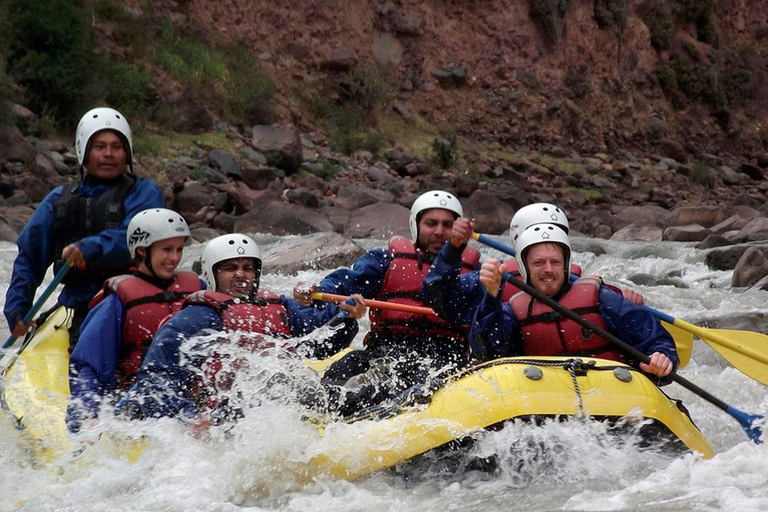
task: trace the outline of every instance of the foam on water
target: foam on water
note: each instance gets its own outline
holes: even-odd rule
[[[126,422],[108,417],[81,439],[104,432],[131,438],[148,437],[152,442],[135,464],[115,456],[99,443],[86,450],[81,457],[40,468],[32,466],[20,434],[5,415],[0,418],[0,510],[148,510],[290,510],[294,511],[473,510],[768,510],[768,447],[751,443],[735,419],[674,383],[664,390],[682,401],[719,454],[709,461],[690,454],[678,457],[639,448],[630,436],[619,441],[605,424],[594,421],[545,422],[541,425],[516,423],[478,437],[465,454],[457,458],[439,454],[352,482],[335,480],[306,469],[317,455],[334,451],[346,453],[349,463],[364,463],[363,439],[368,443],[375,422],[330,425],[323,436],[295,398],[314,378],[298,361],[279,357],[247,355],[250,377],[238,380],[236,390],[244,397],[245,417],[231,427],[216,427],[196,438],[187,426],[169,419]],[[730,272],[712,271],[705,266],[703,252],[684,244],[626,244],[578,239],[573,261],[584,266],[584,274],[599,273],[609,282],[641,291],[651,306],[687,321],[764,315],[767,293],[730,289]],[[707,345],[696,340],[692,361],[680,374],[736,408],[752,414],[768,412],[766,388],[735,370]],[[306,271],[297,276],[264,275],[263,286],[289,296],[296,281],[317,282],[329,271]],[[16,247],[3,242],[0,246],[0,295],[3,302]],[[636,286],[628,277],[639,274],[668,278],[665,284]],[[182,267],[189,269],[202,250],[198,244],[187,249]],[[261,245],[280,244],[281,237],[258,238]],[[368,324],[366,320],[354,344],[358,347]],[[493,471],[477,469],[493,458]],[[9,336],[6,324],[1,322],[0,339]],[[480,248],[486,256],[500,257],[499,253]],[[269,380],[276,372],[286,379]],[[382,244],[365,240],[367,247]]]

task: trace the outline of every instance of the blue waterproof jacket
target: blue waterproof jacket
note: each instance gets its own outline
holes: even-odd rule
[[[71,401],[68,407],[66,419],[69,429],[75,432],[79,430],[80,425],[83,419],[97,416],[99,407],[104,396],[117,390],[118,386],[117,373],[123,338],[124,323],[126,310],[117,293],[110,293],[88,313],[80,329],[80,338],[71,355],[69,364]],[[200,279],[201,291],[206,289],[206,283]]]
[[[461,274],[462,266],[462,255],[465,245],[457,249],[450,243],[446,243],[435,259],[423,282],[422,294],[427,304],[431,307],[443,318],[460,325],[471,324],[475,311],[483,298],[485,290],[479,281],[479,269]]]
[[[198,403],[187,392],[196,379],[201,361],[196,361],[185,355],[184,342],[196,336],[223,330],[222,316],[211,306],[195,304],[184,308],[158,330],[139,372],[137,382],[118,406],[118,412],[124,412],[130,416],[148,417],[179,416],[190,419],[198,416]],[[338,307],[303,307],[292,299],[281,296],[280,301],[286,310],[292,336],[299,337],[306,335],[330,321],[338,311]],[[308,357],[325,358],[349,346],[358,330],[357,320],[347,318],[329,339],[307,341]]]
[[[32,306],[36,290],[43,281],[47,268],[59,258],[61,254],[54,254],[54,242],[52,232],[54,220],[54,203],[60,196],[64,186],[59,186],[50,192],[43,200],[18,237],[18,254],[14,262],[10,285],[7,291],[4,309],[6,319],[11,327],[25,316]],[[89,264],[108,267],[125,260],[128,253],[126,238],[127,225],[135,214],[146,209],[165,207],[165,199],[161,190],[155,183],[145,178],[139,178],[124,200],[125,217],[119,227],[102,231],[96,235],[83,238],[75,242]],[[84,307],[101,288],[101,283],[77,282],[64,286],[57,302],[67,307]],[[79,182],[79,194],[85,197],[97,197],[110,187],[106,184],[92,185],[86,179]]]
[[[675,370],[679,362],[674,342],[671,336],[652,313],[626,299],[621,295],[602,285],[598,297],[598,313],[605,323],[608,331],[643,353],[650,355],[655,352],[663,353],[672,360]],[[489,360],[502,357],[523,355],[521,333],[510,304],[506,302],[502,305],[499,293],[495,298],[486,292],[475,314],[470,333],[470,345],[474,354],[481,360]],[[571,283],[567,283],[559,295],[552,298],[557,299],[570,289]]]
[[[370,250],[355,261],[351,269],[347,268],[338,269],[324,278],[318,286],[319,292],[346,295],[360,293],[364,298],[373,299],[377,297],[383,286],[385,276],[391,261],[389,250],[385,248],[376,248]]]

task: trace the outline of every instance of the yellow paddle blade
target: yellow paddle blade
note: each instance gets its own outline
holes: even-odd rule
[[[757,332],[738,330],[704,329],[705,333],[700,337],[724,358],[735,368],[751,378],[768,386],[768,336]],[[731,343],[720,343],[723,339],[727,340]]]
[[[678,356],[680,361],[679,363],[678,370],[684,368],[690,360],[693,347],[693,334],[675,325],[662,321],[662,325],[674,339]]]

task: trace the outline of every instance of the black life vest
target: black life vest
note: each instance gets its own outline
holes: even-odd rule
[[[107,229],[117,228],[125,218],[124,200],[135,184],[135,178],[124,173],[119,177],[101,194],[95,197],[84,197],[79,194],[80,182],[64,185],[60,197],[54,202],[53,209],[54,219],[52,232],[54,244],[54,256],[57,260],[66,246],[80,239],[97,234]],[[63,280],[64,284],[86,281],[102,284],[109,277],[127,273],[130,266],[130,254],[126,252],[124,260],[108,267],[98,267],[90,265],[83,271],[73,268]],[[56,272],[64,262],[57,262]]]

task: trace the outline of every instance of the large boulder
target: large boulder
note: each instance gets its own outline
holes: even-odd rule
[[[650,204],[641,206],[630,206],[622,210],[612,217],[611,222],[611,227],[614,231],[614,235],[627,226],[632,224],[662,227],[663,223],[662,219],[669,211],[659,206]]]
[[[696,207],[680,207],[666,213],[664,217],[664,226],[680,226],[698,224],[705,227],[712,227],[724,221],[726,217],[725,211],[721,207],[707,206],[700,206]]]
[[[293,128],[267,125],[258,125],[253,127],[251,145],[259,152],[265,156],[269,164],[284,170],[288,175],[297,172],[302,164],[303,158],[301,139],[297,130]]]
[[[23,136],[18,128],[12,125],[0,124],[0,162],[7,161],[16,161],[23,162],[27,164],[32,162],[35,158],[36,152],[34,148]]]
[[[191,224],[203,219],[197,214],[207,206],[213,206],[215,199],[214,195],[209,187],[194,182],[190,182],[180,191],[174,196],[173,209],[180,213]]]
[[[493,194],[487,191],[477,190],[470,197],[464,209],[464,216],[475,220],[475,228],[477,232],[491,234],[501,234],[508,229],[510,221],[515,212],[515,208],[497,197]]]
[[[394,236],[403,236],[410,239],[409,218],[409,209],[395,203],[377,203],[360,208],[351,212],[344,234],[351,238],[365,238],[388,239]]]
[[[756,217],[746,224],[738,233],[734,238],[734,242],[742,242],[755,241],[768,240],[768,218],[764,217]]]
[[[273,201],[260,204],[252,210],[239,217],[235,220],[234,231],[248,233],[269,233],[281,236],[288,235],[302,235],[325,231],[330,232],[334,231],[333,225],[323,216],[316,211],[299,205]]]
[[[611,236],[611,240],[626,241],[638,241],[657,242],[662,240],[663,236],[663,232],[661,227],[655,225],[640,223],[632,223],[618,230]]]
[[[349,239],[337,233],[329,232],[321,232],[295,238],[283,239],[262,252],[264,272],[294,274],[302,270],[315,269],[333,269],[344,266],[350,266],[359,257],[365,253],[364,249]]]
[[[709,251],[705,257],[705,262],[708,267],[714,270],[733,270],[742,256],[749,247],[745,245],[733,245],[722,248],[716,248]]]
[[[732,276],[732,287],[747,287],[752,285],[768,274],[768,259],[766,255],[765,249],[754,247],[748,247],[735,266]]]
[[[337,207],[352,211],[372,204],[384,202],[389,203],[394,202],[394,195],[386,190],[375,189],[359,184],[353,184],[343,188],[337,194],[333,205]]]
[[[712,233],[709,229],[697,224],[682,226],[671,226],[665,229],[663,233],[663,240],[683,242],[699,242],[704,240]]]

